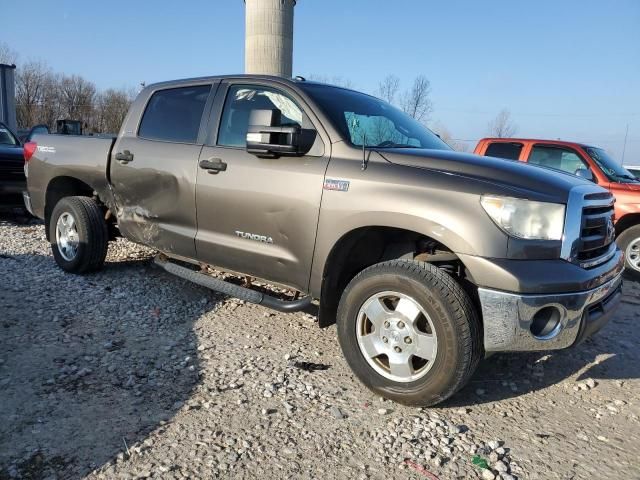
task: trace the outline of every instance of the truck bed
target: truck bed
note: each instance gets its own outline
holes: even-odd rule
[[[116,136],[79,136],[48,134],[46,135],[35,135],[32,141],[37,144],[37,150],[28,162],[27,173],[27,183],[31,198],[31,205],[33,213],[37,216],[44,216],[46,190],[52,178],[68,176],[91,186],[97,191],[101,198],[111,198],[108,182],[108,172],[111,151],[115,142]]]

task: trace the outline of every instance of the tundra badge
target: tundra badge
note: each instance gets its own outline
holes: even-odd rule
[[[236,235],[241,238],[248,239],[265,243],[272,244],[274,243],[272,237],[250,233],[249,232],[235,231]]]

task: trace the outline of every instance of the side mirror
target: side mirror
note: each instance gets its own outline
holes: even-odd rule
[[[595,178],[591,170],[586,168],[579,168],[575,171],[575,175],[586,180],[593,182],[595,182]]]
[[[250,115],[246,140],[246,151],[261,158],[277,158],[284,155],[291,156],[300,156],[306,154],[312,146],[305,139],[307,132],[298,126],[279,126],[281,122],[281,111],[277,109],[252,110]]]

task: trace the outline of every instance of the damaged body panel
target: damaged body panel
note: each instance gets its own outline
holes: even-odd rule
[[[116,214],[119,228],[122,235],[136,242],[148,245],[153,245],[161,251],[191,257],[195,257],[196,212],[195,197],[197,160],[201,146],[167,144],[140,139],[136,140],[123,139],[117,147],[135,152],[134,161],[125,164],[113,163],[111,169],[111,181],[117,206]]]

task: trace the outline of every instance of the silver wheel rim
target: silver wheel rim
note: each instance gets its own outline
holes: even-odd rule
[[[413,298],[398,292],[386,291],[374,294],[364,302],[358,313],[356,327],[357,342],[361,352],[368,363],[377,373],[390,380],[397,382],[410,382],[418,380],[428,373],[434,363],[437,353],[437,336],[432,321],[425,311]]]
[[[79,237],[74,217],[69,213],[65,212],[60,215],[57,221],[56,228],[56,243],[60,254],[66,261],[71,261],[76,257],[79,243]]]
[[[636,271],[640,271],[640,237],[631,241],[627,248],[625,253],[627,260],[628,264]]]

